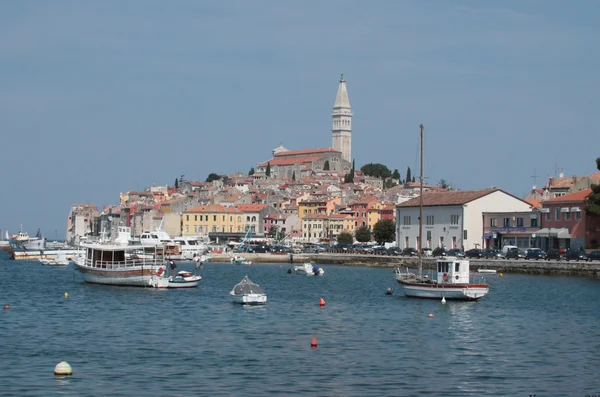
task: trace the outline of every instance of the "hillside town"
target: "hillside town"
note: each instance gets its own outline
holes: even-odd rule
[[[544,249],[579,249],[598,248],[600,239],[600,221],[598,216],[586,212],[585,200],[592,192],[592,185],[600,183],[600,171],[584,176],[565,176],[561,174],[549,178],[543,187],[534,187],[525,197],[519,198],[499,188],[465,191],[455,190],[444,184],[437,186],[423,184],[423,198],[418,197],[422,184],[408,173],[402,181],[397,171],[388,176],[372,175],[355,168],[351,153],[352,143],[352,112],[346,82],[341,75],[332,114],[332,145],[328,148],[290,150],[281,145],[273,149],[268,160],[257,162],[249,172],[224,175],[212,174],[204,181],[177,178],[172,186],[151,186],[143,190],[120,193],[118,204],[100,208],[92,204],[73,204],[67,220],[67,241],[74,245],[87,240],[115,237],[120,226],[130,227],[132,237],[161,228],[171,236],[190,236],[217,243],[240,241],[251,233],[253,237],[269,237],[287,244],[317,244],[331,246],[337,243],[337,237],[342,233],[356,234],[362,228],[372,232],[378,222],[388,220],[395,224],[395,236],[387,240],[400,249],[419,247],[419,208],[422,203],[422,247],[433,248],[479,249],[499,248],[509,245],[524,249],[535,247]]]

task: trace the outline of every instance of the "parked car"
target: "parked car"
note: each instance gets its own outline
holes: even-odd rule
[[[584,251],[580,250],[573,250],[569,249],[564,255],[564,257],[567,261],[571,260],[575,260],[577,261],[582,260],[587,261],[587,257]]]
[[[422,248],[422,256],[427,257],[431,257],[432,255],[433,250],[430,248]]]
[[[383,255],[387,255],[388,253],[387,249],[383,246],[374,246],[373,248],[373,252],[374,254]]]
[[[418,252],[416,248],[414,248],[406,247],[408,248],[404,248],[402,252],[402,255],[414,256],[418,256]]]
[[[465,256],[468,258],[482,258],[484,255],[484,251],[476,248],[477,249],[472,249],[468,250],[465,252]]]
[[[432,254],[434,257],[438,257],[447,256],[447,252],[445,248],[441,247],[438,247],[433,250]]]
[[[512,248],[507,251],[506,256],[505,254],[506,259],[524,259],[525,257],[525,252],[522,250],[518,248]]]
[[[588,261],[599,260],[600,260],[600,251],[593,251],[589,253],[588,252],[587,259]]]
[[[388,255],[392,255],[396,256],[401,255],[402,251],[402,250],[397,247],[389,247],[391,248],[387,248]]]
[[[501,250],[497,249],[488,249],[484,251],[484,258],[489,259],[504,259],[505,257],[504,253]]]
[[[464,258],[465,257],[465,253],[462,250],[458,249],[451,249],[445,252],[447,256],[452,256],[460,258]]]
[[[251,246],[248,250],[248,252],[253,253],[266,253],[270,252],[270,247],[265,245],[260,245],[258,246]]]
[[[536,248],[531,248],[526,251],[526,254],[525,259],[533,259],[537,260],[542,259],[546,259],[547,255],[546,254],[542,249]]]
[[[564,259],[564,254],[558,249],[551,249],[546,252],[547,257],[545,258],[548,260],[556,260],[560,261],[560,260]]]

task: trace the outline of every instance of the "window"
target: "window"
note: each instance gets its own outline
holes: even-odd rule
[[[491,218],[490,221],[490,227],[496,227],[497,225],[497,219],[495,218]]]
[[[463,239],[466,240],[467,240],[468,236],[467,238],[467,230],[464,230],[463,233]]]
[[[524,219],[522,218],[517,218],[517,227],[523,227],[524,225]]]
[[[576,220],[580,220],[581,218],[581,212],[577,211],[579,212],[576,212],[575,218]]]
[[[186,221],[189,221],[189,215],[186,215]]]
[[[197,221],[198,220],[198,216],[196,215],[194,215],[194,221]]]
[[[510,218],[504,218],[503,221],[503,226],[506,227],[510,227]]]
[[[536,218],[532,218],[531,221],[531,225],[529,226],[534,227],[538,227],[538,219]]]
[[[570,213],[571,212],[566,212],[565,215],[565,219],[566,221],[570,221],[571,218]]]
[[[560,208],[556,208],[555,211],[555,220],[560,222],[561,218]]]
[[[552,213],[548,212],[544,215],[546,215],[546,219],[544,220],[548,221],[551,221],[551,214]]]
[[[411,225],[411,217],[409,216],[404,216],[404,225]]]
[[[213,215],[213,221],[216,222],[217,218],[217,216],[215,215]]]
[[[189,225],[186,225],[185,230],[187,234],[189,231]]]
[[[429,231],[428,229],[426,237],[428,242],[429,244],[432,238],[430,229]]]
[[[429,225],[434,225],[434,216],[432,215],[428,215],[426,218],[426,224]]]
[[[451,215],[451,225],[458,225],[459,223],[459,215]]]

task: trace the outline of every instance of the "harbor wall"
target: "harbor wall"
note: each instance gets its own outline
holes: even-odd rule
[[[471,272],[480,269],[491,269],[503,273],[515,273],[570,276],[578,276],[600,278],[600,262],[527,260],[506,260],[496,259],[492,260],[480,259],[469,259]],[[295,264],[307,262],[318,264],[333,264],[351,266],[361,266],[390,268],[401,267],[416,268],[418,264],[418,258],[414,257],[389,256],[362,254],[348,254],[321,253],[317,254],[293,254],[293,259]],[[254,263],[290,263],[290,255],[263,253],[243,253],[244,257]],[[234,255],[229,253],[211,255],[211,262],[230,262]],[[423,268],[428,269],[435,269],[435,258],[423,258]]]

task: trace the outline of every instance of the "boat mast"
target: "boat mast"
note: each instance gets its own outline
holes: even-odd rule
[[[420,184],[419,207],[419,230],[418,253],[419,261],[418,274],[419,280],[422,276],[422,231],[423,199],[423,134],[424,128],[423,124],[420,124]]]

